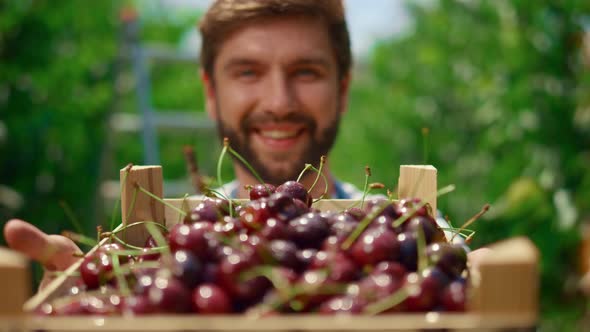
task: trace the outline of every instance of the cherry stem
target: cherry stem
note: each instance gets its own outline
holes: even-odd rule
[[[375,315],[390,309],[401,303],[409,296],[409,293],[404,286],[397,291],[380,300],[365,307],[366,308],[362,311],[366,314],[371,315]]]
[[[414,213],[427,204],[427,200],[428,200],[432,197],[427,197],[427,199],[423,200],[419,203],[414,205],[410,211],[409,211],[398,218],[393,222],[393,227],[396,228],[400,226],[411,217]],[[449,193],[455,190],[455,186],[453,185],[449,185],[445,187],[444,187],[437,191],[436,196],[438,197]]]
[[[126,220],[128,220],[133,212],[135,206],[138,190],[139,190],[137,185],[134,189],[131,202],[128,213],[126,217]]]
[[[115,227],[117,213],[120,203],[122,194],[121,196],[120,194],[117,198],[112,211],[110,225],[109,230],[114,230],[116,226]],[[127,178],[133,165],[132,163],[129,163],[124,169],[123,183],[126,183]]]
[[[306,171],[313,167],[311,164],[305,164],[305,167],[304,168],[300,173],[296,180],[296,182],[300,182],[301,179]]]
[[[323,173],[321,173],[321,171],[317,169],[312,165],[310,164],[306,164],[306,166],[305,170],[310,169],[314,170],[316,172],[323,178],[325,185],[324,193],[316,200],[313,201],[313,203],[317,203],[316,202],[321,200],[322,199],[327,195],[328,189],[328,183],[327,179]],[[308,193],[309,193],[315,184],[315,181],[314,184],[308,191]],[[300,179],[298,178],[297,182],[299,182]]]
[[[163,258],[167,258],[170,262],[172,259],[170,250],[164,237],[161,232],[157,229],[154,223],[146,223],[145,226],[147,230],[155,241],[158,246],[162,249],[162,252]]]
[[[428,264],[426,254],[426,244],[424,232],[422,228],[423,227],[418,227],[417,232],[416,230],[417,236],[417,240],[418,266],[418,270],[420,273],[425,270]]]
[[[80,223],[78,218],[75,215],[69,204],[62,200],[60,200],[59,203],[67,217],[70,221],[74,227],[74,228],[79,234],[83,234],[84,233],[83,228]]]
[[[68,273],[65,271],[48,271],[44,272],[49,276],[52,277],[57,277],[61,276],[66,275],[69,277],[80,277],[81,275],[79,271],[73,271],[72,273]]]
[[[181,207],[180,209],[184,211],[185,211],[185,215],[189,214],[188,213],[188,212],[184,210],[188,210],[189,208],[187,203],[187,199],[189,195],[187,194],[185,194],[181,203]],[[181,224],[183,219],[183,216],[179,214],[178,219],[178,224]]]
[[[263,266],[258,266],[245,271],[240,274],[240,280],[246,281],[259,276],[262,276],[268,279],[283,298],[284,301],[288,301],[292,295],[292,288],[286,280],[280,276],[277,272],[278,271],[274,266],[270,265],[261,265]]]
[[[94,239],[87,236],[69,231],[63,231],[61,235],[75,242],[83,244],[90,246],[96,246],[98,242]]]
[[[125,280],[124,274],[120,266],[119,255],[115,253],[111,254],[111,258],[113,265],[113,271],[117,280],[118,285],[123,296],[129,296],[131,293],[127,280]]]
[[[485,204],[480,211],[463,224],[459,229],[459,231],[452,236],[450,240],[450,242],[452,242],[456,235],[467,227],[468,227],[476,221],[484,214],[489,210],[490,206],[490,204]]]
[[[344,250],[348,250],[350,247],[368,226],[373,220],[391,204],[391,202],[387,203],[388,204],[383,204],[377,208],[373,210],[363,218],[348,237],[342,244],[341,248]]]
[[[317,183],[321,175],[323,177],[326,184],[326,188],[325,193],[327,193],[327,180],[326,182],[325,176],[323,176],[322,170],[326,160],[326,156],[324,155],[323,154],[320,158],[320,162],[319,169],[316,170],[315,167],[312,166],[312,170],[313,168],[317,173],[317,175],[314,181],[311,186],[308,190],[308,193],[312,193],[311,192]]]
[[[141,191],[151,197],[165,205],[181,214],[183,217],[187,215],[188,214],[184,211],[169,203],[165,201],[161,198],[155,195],[144,188],[137,183],[135,183],[136,187]]]
[[[248,169],[255,177],[261,184],[265,184],[265,182],[251,165],[242,157],[239,153],[229,146],[228,147],[228,151],[244,165],[248,168]]]
[[[365,167],[365,180],[363,190],[363,195],[361,201],[360,209],[362,209],[363,208],[365,199],[368,192],[368,182],[369,178],[371,175],[371,171],[369,166],[367,164]]]

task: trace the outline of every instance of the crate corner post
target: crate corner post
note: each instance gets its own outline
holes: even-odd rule
[[[128,166],[120,170],[121,192],[121,211],[122,225],[125,226],[136,222],[151,221],[165,225],[164,204],[153,197],[163,200],[163,174],[161,166],[157,165],[155,166]],[[140,227],[131,227],[123,231],[123,238],[127,243],[138,246],[143,246],[150,233],[141,225]]]
[[[0,247],[0,281],[2,296],[0,300],[0,330],[19,330],[19,326],[24,323],[25,314],[24,305],[32,293],[31,276],[28,259],[20,253],[4,247]]]
[[[398,183],[398,199],[415,198],[419,198],[426,201],[430,206],[434,215],[436,215],[437,207],[437,169],[431,165],[401,165]]]

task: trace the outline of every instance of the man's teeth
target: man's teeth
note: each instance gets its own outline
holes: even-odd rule
[[[262,136],[266,138],[279,139],[286,139],[295,137],[297,135],[297,131],[290,131],[272,130],[268,130],[266,131],[262,131],[260,132]]]

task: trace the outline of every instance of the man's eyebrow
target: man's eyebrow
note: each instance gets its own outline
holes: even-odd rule
[[[224,64],[223,69],[225,70],[230,69],[233,67],[245,66],[252,65],[257,65],[259,62],[252,59],[246,58],[233,58],[228,61],[228,62]]]
[[[323,57],[304,57],[302,58],[296,59],[293,63],[297,65],[319,65],[325,67],[329,67],[330,65],[330,61],[329,61]]]
[[[324,67],[330,67],[331,65],[329,60],[323,57],[300,57],[291,62],[290,65],[318,65]],[[223,66],[223,69],[226,70],[236,67],[245,66],[259,65],[261,63],[254,59],[241,57],[237,57],[228,60]]]

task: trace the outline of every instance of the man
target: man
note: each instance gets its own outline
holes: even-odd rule
[[[206,108],[210,116],[216,120],[220,136],[229,138],[231,144],[258,172],[265,181],[278,185],[288,180],[295,180],[306,163],[318,164],[322,155],[327,155],[335,140],[341,115],[346,111],[351,62],[350,42],[341,1],[295,1],[218,1],[210,9],[200,25],[203,39],[202,57],[202,78],[206,93]],[[243,184],[257,184],[257,180],[241,163],[234,161],[236,181],[230,186],[236,197],[248,197]],[[325,173],[329,181],[329,193],[331,197],[346,198],[345,188],[330,175],[329,165],[324,165]],[[316,175],[311,171],[300,180],[306,187],[310,188]],[[323,185],[314,188],[313,197],[319,197],[324,189]]]
[[[231,146],[250,162],[266,182],[276,184],[295,179],[306,163],[318,164],[322,155],[328,155],[337,134],[341,116],[346,110],[350,80],[351,54],[349,38],[341,0],[220,0],[215,2],[205,15],[201,24],[203,43],[201,59],[202,65],[201,77],[205,87],[207,112],[216,121],[220,136],[229,138]],[[12,220],[4,227],[5,237],[11,247],[42,263],[47,270],[64,270],[76,260],[73,254],[81,251],[72,242],[61,236],[44,234],[33,226],[20,220]],[[248,197],[243,185],[258,183],[256,179],[239,161],[234,161],[236,180],[227,187],[234,197]],[[331,174],[328,161],[323,168],[327,179],[329,196],[335,198],[351,198],[359,193],[352,186],[338,182]],[[309,172],[300,180],[308,189],[316,177],[314,172]],[[312,195],[318,198],[324,191],[324,185],[314,187]],[[48,279],[44,278],[41,288]]]

